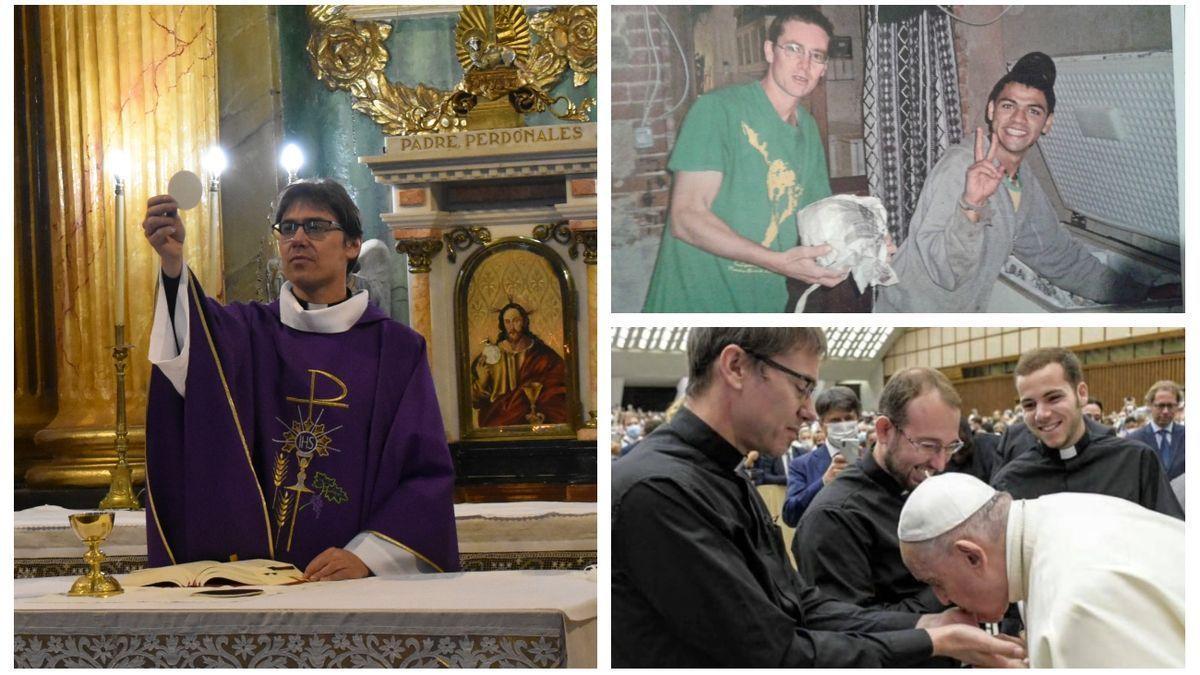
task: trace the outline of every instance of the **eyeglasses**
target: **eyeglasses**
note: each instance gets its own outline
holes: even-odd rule
[[[1160,410],[1169,410],[1174,409],[1178,407],[1178,403],[1154,403],[1149,407]]]
[[[915,441],[909,437],[897,426],[896,429],[909,443],[928,454],[933,455],[945,452],[948,455],[953,455],[964,447],[964,442],[960,439],[944,446],[934,441],[923,441],[919,442]]]
[[[299,230],[303,229],[308,238],[315,241],[320,241],[331,232],[337,230],[345,231],[338,223],[332,221],[319,219],[310,219],[305,221],[282,221],[273,225],[272,229],[280,235],[282,239],[289,240],[293,238]]]
[[[807,49],[802,45],[795,43],[788,43],[784,44],[772,43],[783,51],[785,57],[793,61],[797,61],[802,59],[806,53],[811,61],[819,65],[823,65],[827,63],[829,57],[827,53],[822,51]]]
[[[816,380],[804,374],[794,371],[759,353],[742,348],[748,355],[775,369],[800,380],[803,384],[796,387],[798,392],[803,400],[807,400],[812,394],[818,384]]]

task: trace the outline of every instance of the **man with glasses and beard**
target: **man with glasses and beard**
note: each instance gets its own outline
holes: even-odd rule
[[[783,454],[800,427],[816,418],[811,399],[826,341],[818,328],[696,328],[688,337],[689,378],[684,403],[674,417],[641,443],[638,450],[612,466],[612,663],[614,667],[846,667],[911,666],[939,654],[983,666],[1021,665],[1023,646],[984,634],[968,616],[955,610],[933,615],[865,609],[827,597],[798,576],[788,560],[779,529],[741,467],[751,452],[774,458]]]
[[[1015,381],[1026,428],[1036,440],[1035,447],[1016,456],[993,477],[993,486],[1019,499],[1029,499],[1060,492],[1088,492],[1126,499],[1149,509],[1182,519],[1184,514],[1168,483],[1162,466],[1154,451],[1137,441],[1118,437],[1102,425],[1085,418],[1082,403],[1088,400],[1088,389],[1079,359],[1068,349],[1053,347],[1039,349],[1023,354],[1016,365]]]
[[[797,567],[801,577],[831,597],[866,608],[921,613],[939,612],[946,608],[927,585],[914,578],[903,563],[896,534],[900,513],[910,492],[926,478],[944,471],[951,456],[965,444],[959,437],[961,400],[948,379],[936,369],[912,368],[893,375],[881,392],[875,426],[878,441],[874,449],[818,494],[802,518],[796,532]]]
[[[150,566],[205,560],[271,559],[296,564],[309,580],[334,580],[421,571],[455,571],[459,566],[452,497],[454,474],[422,337],[369,304],[366,291],[350,292],[346,283],[363,241],[358,209],[340,184],[327,179],[292,182],[278,197],[274,220],[285,283],[276,302],[221,305],[205,293],[183,259],[184,226],[174,199],[166,194],[150,198],[143,227],[162,264],[149,350],[152,367],[146,429],[148,554]]]

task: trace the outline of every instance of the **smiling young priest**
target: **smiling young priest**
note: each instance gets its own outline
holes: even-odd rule
[[[223,305],[208,297],[183,261],[184,226],[172,196],[151,197],[142,226],[162,265],[149,353],[153,365],[147,416],[147,521],[150,566],[194,561],[266,558],[294,563],[311,580],[333,580],[422,571],[456,571],[459,565],[452,497],[454,474],[422,337],[369,304],[366,291],[349,292],[346,281],[361,248],[362,231],[357,207],[340,184],[326,179],[294,182],[278,196],[274,226],[286,281],[276,302]]]

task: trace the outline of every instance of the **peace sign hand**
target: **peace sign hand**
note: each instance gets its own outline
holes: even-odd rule
[[[997,135],[993,132],[990,146],[985,155],[984,142],[984,131],[977,126],[975,136],[974,163],[966,170],[966,181],[962,197],[964,202],[970,205],[982,207],[997,189],[1004,175],[999,160],[995,157],[999,144]]]

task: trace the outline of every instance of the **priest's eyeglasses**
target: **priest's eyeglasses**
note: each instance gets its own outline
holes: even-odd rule
[[[826,64],[829,58],[827,52],[808,49],[802,45],[788,42],[783,44],[777,43],[772,43],[781,50],[786,58],[792,61],[799,61],[807,54],[813,63],[820,65]]]
[[[806,375],[793,370],[759,353],[750,350],[746,350],[743,346],[743,351],[754,358],[773,368],[801,381],[801,384],[796,387],[802,399],[806,400],[811,396],[817,385],[817,381]]]
[[[937,442],[932,440],[916,441],[909,437],[898,427],[895,429],[911,444],[929,455],[936,455],[944,452],[948,456],[953,455],[964,447],[964,442],[960,439],[944,446]]]
[[[337,223],[332,221],[320,219],[310,219],[303,221],[282,221],[273,225],[272,229],[279,234],[282,239],[287,240],[293,239],[299,230],[303,229],[308,238],[315,241],[323,240],[331,232],[337,230],[345,230]]]

